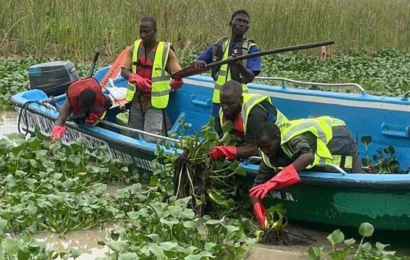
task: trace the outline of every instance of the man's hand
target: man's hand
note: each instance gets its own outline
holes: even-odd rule
[[[170,87],[175,90],[176,89],[177,89],[181,88],[183,84],[183,80],[181,79],[174,79],[170,81]]]
[[[258,202],[253,205],[253,212],[258,222],[261,227],[261,228],[265,228],[265,224],[267,213],[266,209],[261,202]]]
[[[151,92],[152,86],[151,88],[152,81],[148,79],[142,77],[135,73],[131,73],[129,76],[128,81],[133,84],[136,84],[137,88],[144,92]]]
[[[94,125],[100,118],[97,114],[93,113],[89,113],[91,114],[86,118],[85,123],[87,125]]]
[[[212,160],[227,159],[232,161],[236,159],[237,152],[237,148],[234,146],[216,146],[209,152],[209,156],[210,156]]]
[[[64,134],[66,130],[67,129],[63,126],[55,125],[52,130],[52,134],[51,135],[52,139],[59,138],[61,138]]]
[[[237,55],[236,54],[232,54],[232,55],[227,58],[227,59],[229,66],[236,66],[240,64],[241,62],[242,61],[237,61],[233,59],[237,57]]]
[[[207,63],[205,61],[201,60],[197,60],[193,62],[195,63],[194,64],[195,68],[203,68],[207,67]]]
[[[253,187],[250,191],[250,196],[251,198],[263,200],[267,194],[271,191],[281,189],[288,186],[292,185],[300,181],[300,178],[297,172],[292,164],[286,167],[270,180],[263,184]]]

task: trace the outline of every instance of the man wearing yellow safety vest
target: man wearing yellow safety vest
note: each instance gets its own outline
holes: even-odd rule
[[[361,172],[361,167],[355,142],[351,134],[342,120],[329,117],[328,115],[315,118],[294,120],[283,123],[278,126],[269,122],[261,124],[256,133],[256,142],[261,151],[263,161],[260,166],[257,176],[254,183],[254,187],[250,191],[250,196],[254,205],[254,213],[260,225],[264,227],[266,216],[266,210],[262,204],[262,201],[269,192],[283,188],[294,184],[300,181],[298,172],[318,166],[323,167],[326,171],[326,165],[336,165],[347,171],[356,173]],[[283,170],[278,168],[283,166]],[[277,174],[272,178],[275,173]]]
[[[278,110],[273,105],[270,97],[261,95],[242,93],[242,87],[239,82],[233,80],[225,83],[220,93],[221,106],[219,119],[216,123],[215,130],[221,135],[223,131],[221,126],[227,121],[233,122],[233,128],[232,132],[243,142],[239,147],[231,146],[215,146],[209,154],[212,160],[225,159],[231,160],[240,159],[245,159],[258,153],[256,142],[256,133],[258,126],[267,121],[277,123],[287,122],[286,117]]]
[[[135,41],[129,50],[122,67],[121,74],[124,78],[128,80],[128,89],[126,93],[126,101],[131,102],[128,126],[131,128],[137,129],[160,135],[166,132],[166,123],[165,108],[167,107],[171,90],[180,88],[183,84],[182,80],[174,80],[170,81],[170,75],[181,69],[176,55],[170,42],[157,41],[156,34],[157,30],[156,21],[153,17],[145,17],[141,19],[139,29],[140,39]],[[145,140],[153,143],[156,139],[146,135]],[[130,136],[137,136],[134,133]]]
[[[229,23],[232,32],[230,38],[224,37],[204,51],[194,63],[197,68],[207,67],[207,64],[222,60],[229,60],[233,57],[259,52],[259,47],[255,44],[253,40],[246,38],[245,34],[248,30],[250,26],[250,15],[244,10],[239,10],[234,12]],[[218,118],[220,99],[219,101],[220,90],[225,82],[231,80],[235,80],[241,83],[243,88],[243,92],[247,94],[247,88],[246,84],[253,81],[255,77],[261,72],[261,60],[259,56],[251,59],[235,62],[230,62],[219,67],[212,68],[212,76],[215,81],[215,85],[212,100],[213,104],[212,115]]]

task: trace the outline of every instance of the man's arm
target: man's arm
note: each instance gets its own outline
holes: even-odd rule
[[[121,68],[121,76],[127,80],[129,79],[129,76],[132,72],[132,59],[133,55],[134,45],[132,45],[129,49],[125,58],[123,64]]]
[[[307,166],[314,162],[314,155],[311,153],[307,153],[301,155],[292,163],[296,171],[299,172],[305,170]]]
[[[244,140],[246,144],[243,146],[237,148],[237,159],[246,159],[252,156],[258,155],[258,148],[256,142],[256,132],[259,126],[263,123],[267,121],[267,114],[265,110],[258,106],[255,106],[251,111],[248,117],[247,130],[245,135]]]
[[[202,53],[201,54],[193,63],[193,66],[194,64],[196,68],[199,68],[206,67],[206,65],[212,62],[212,52],[214,45],[211,45],[209,48]]]
[[[127,80],[128,80],[131,73],[132,73],[131,70],[130,70],[126,68],[122,67],[121,70],[121,76]]]
[[[296,171],[299,172],[305,170],[307,166],[314,162],[314,153],[316,148],[312,147],[314,142],[316,142],[316,138],[312,134],[308,133],[306,134],[298,135],[290,140],[288,144],[289,147],[292,152],[292,157],[293,161],[292,163]]]
[[[236,159],[246,159],[252,156],[256,156],[257,154],[258,148],[256,143],[247,143],[243,146],[237,147],[237,154]]]
[[[57,119],[54,124],[56,126],[64,126],[64,125],[68,118],[72,110],[72,107],[68,99],[69,98],[67,98],[64,103],[59,112],[58,118]]]
[[[260,73],[261,69],[261,58],[259,57],[253,57],[255,58],[248,59],[247,62],[247,66],[245,67],[242,62],[243,61],[239,61],[233,64],[238,68],[239,71],[246,83],[252,82],[256,76]],[[257,46],[252,46],[249,51],[249,54],[259,52],[259,47]]]
[[[175,52],[171,49],[169,53],[169,55],[167,63],[167,72],[171,75],[181,70],[181,67],[179,61]]]

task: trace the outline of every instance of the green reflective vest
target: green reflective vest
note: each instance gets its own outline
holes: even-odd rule
[[[232,77],[230,72],[230,70],[228,74],[228,64],[225,64],[221,66],[214,88],[212,102],[215,103],[219,104],[220,102],[220,91],[225,82],[226,82],[232,79]],[[223,51],[224,49],[222,60],[224,60],[228,59],[229,55],[229,50],[230,38],[223,43]],[[252,46],[256,46],[256,44],[249,40],[244,40],[243,43],[242,48],[247,50],[248,53],[249,51]],[[242,84],[243,92],[246,93],[248,92],[248,88],[246,84]],[[247,60],[242,61],[246,67]],[[246,53],[242,54],[245,55]]]
[[[268,96],[264,96],[256,94],[248,94],[244,93],[243,96],[243,101],[241,113],[242,120],[244,133],[246,134],[249,115],[251,111],[255,106],[260,104],[261,103],[266,100],[267,101],[271,104],[273,105],[273,104],[270,97]],[[288,121],[288,120],[278,109],[277,111],[276,120],[275,124],[279,126],[281,124]],[[223,126],[223,113],[222,108],[220,108],[219,115],[221,126]]]
[[[290,158],[292,158],[292,153],[286,144],[293,138],[304,133],[309,132],[317,137],[317,147],[316,152],[314,155],[314,162],[307,167],[308,170],[318,164],[339,164],[341,156],[337,155],[332,155],[327,146],[333,136],[332,127],[337,126],[345,126],[344,121],[326,116],[316,118],[306,119],[292,120],[284,123],[279,126],[281,133],[281,147],[285,154]],[[265,164],[269,167],[276,170],[276,167],[270,163],[268,156],[261,151],[262,158]],[[351,155],[349,157],[350,162],[346,162],[345,167],[350,167],[346,164],[351,164]]]
[[[159,42],[155,52],[154,52],[152,72],[151,77],[152,83],[151,102],[152,106],[159,109],[163,109],[167,107],[169,99],[169,93],[171,89],[169,85],[170,77],[166,71],[166,67],[171,46],[171,43],[165,42]],[[145,50],[139,39],[134,42],[134,46],[132,62],[132,72],[137,74],[137,62],[139,58],[145,55]],[[135,94],[136,90],[136,85],[128,82],[128,88],[126,94],[126,101],[131,102]]]

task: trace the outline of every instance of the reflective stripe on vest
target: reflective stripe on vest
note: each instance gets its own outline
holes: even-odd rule
[[[352,169],[353,161],[353,157],[351,156],[333,155],[332,154],[333,164],[338,166],[345,170],[350,170]],[[342,163],[342,158],[345,157],[344,159],[344,163]]]
[[[243,101],[241,113],[242,120],[244,133],[246,134],[247,130],[247,125],[249,117],[249,115],[251,111],[256,105],[260,105],[262,102],[266,101],[273,105],[273,104],[270,97],[268,96],[264,96],[256,94],[243,94]],[[277,125],[288,121],[286,117],[278,110],[277,111],[277,119],[275,123]],[[223,112],[221,107],[219,112],[220,118],[220,122],[222,127],[224,123],[223,120]],[[261,107],[264,109],[262,105]]]
[[[165,42],[159,42],[156,50],[154,54],[152,71],[151,78],[152,82],[151,103],[153,107],[160,109],[166,108],[168,104],[169,98],[169,94],[171,89],[169,85],[170,77],[165,70],[168,59],[171,46],[171,43]],[[136,40],[134,43],[134,47],[132,65],[132,72],[137,74],[137,66],[135,65],[140,57],[146,53],[139,51],[139,47],[141,43],[141,40]],[[129,103],[133,98],[136,91],[136,85],[128,82],[128,87],[126,95],[126,99]]]
[[[281,125],[280,127],[281,133],[281,146],[283,150],[288,157],[292,158],[292,153],[289,149],[286,143],[296,136],[309,132],[313,134],[317,137],[317,146],[316,151],[314,155],[314,162],[306,168],[308,169],[313,167],[318,164],[333,164],[333,158],[327,146],[327,145],[332,138],[332,118],[325,116],[312,119],[303,119],[290,121]],[[339,123],[342,121],[335,120],[335,122]]]
[[[228,73],[228,64],[223,64],[220,69],[219,72],[217,80],[214,87],[212,102],[215,103],[219,104],[220,102],[220,91],[222,87],[225,83],[226,82],[232,79],[231,74],[232,73]],[[222,59],[223,60],[224,60],[228,59],[229,53],[229,49],[230,39],[225,41],[223,48],[224,48],[224,53]],[[248,41],[243,41],[247,43],[244,44],[250,43],[248,46],[242,46],[247,49],[248,53],[252,46],[256,46],[256,44],[255,43],[251,43]],[[243,93],[248,93],[248,88],[246,84],[240,84],[242,85]],[[247,63],[247,60],[243,61]]]
[[[265,163],[265,165],[274,170],[277,171],[277,167],[271,164],[270,161],[269,157],[264,153],[260,150],[259,150],[261,154],[263,162]]]

